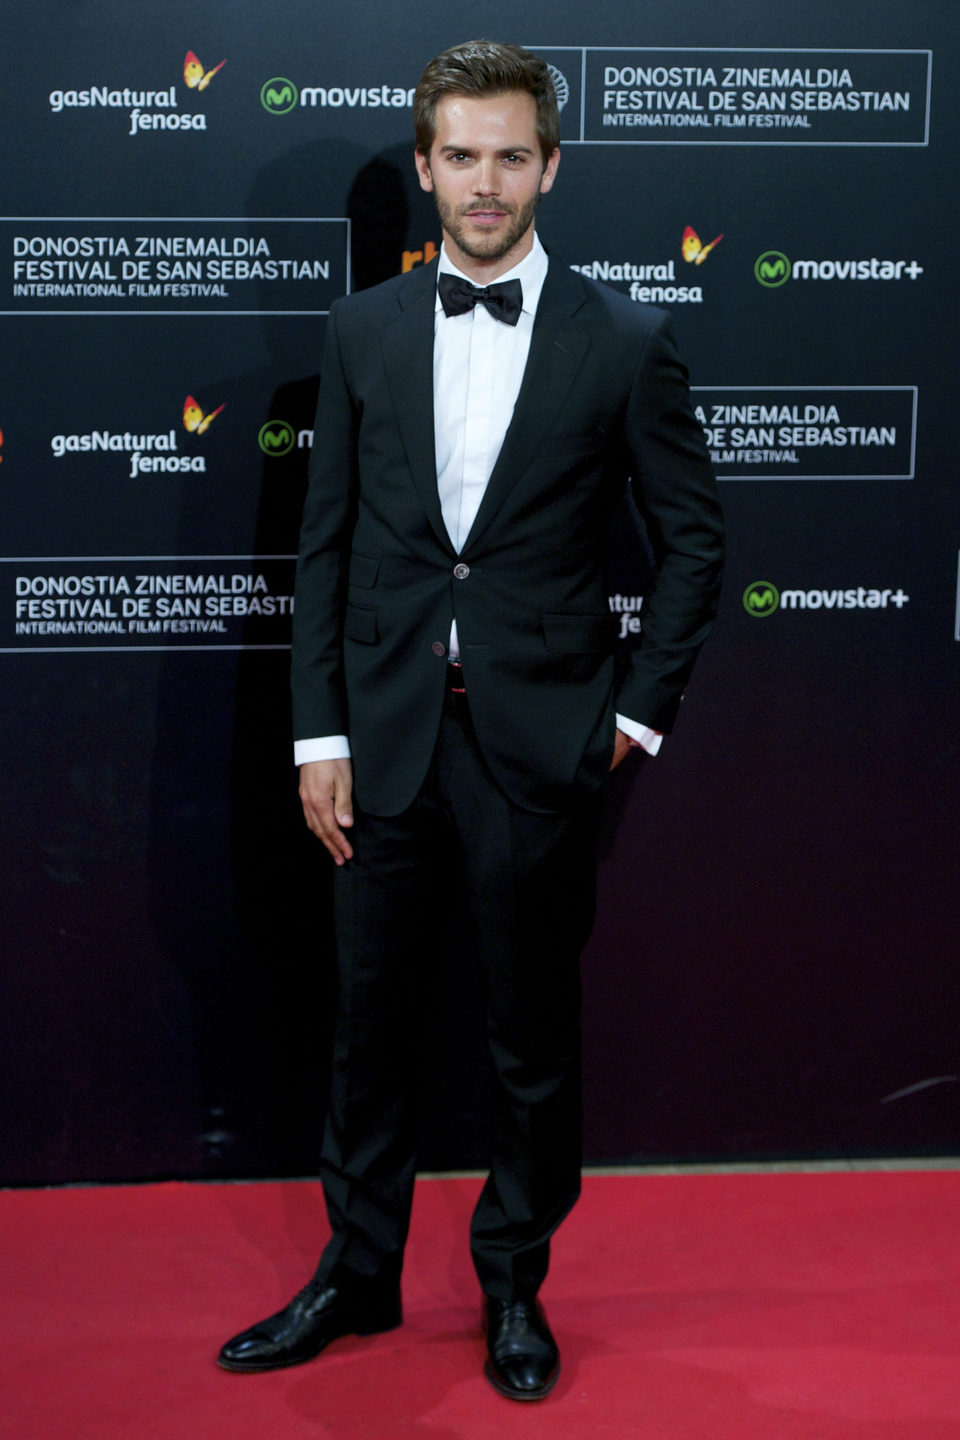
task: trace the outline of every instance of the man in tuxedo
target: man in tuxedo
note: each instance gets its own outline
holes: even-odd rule
[[[547,65],[516,46],[470,41],[429,64],[415,93],[416,165],[421,187],[434,195],[444,236],[439,261],[336,303],[329,320],[299,561],[292,663],[296,752],[305,820],[333,857],[340,990],[330,1109],[321,1165],[332,1235],[313,1279],[283,1310],[226,1343],[219,1359],[230,1370],[263,1370],[308,1360],[339,1335],[377,1333],[400,1323],[400,1273],[415,1174],[416,968],[435,938],[433,922],[455,886],[470,927],[485,1007],[492,1076],[491,1170],[473,1215],[470,1247],[484,1299],[488,1380],[510,1399],[539,1400],[559,1374],[559,1353],[538,1298],[553,1233],[576,1200],[580,1185],[579,956],[592,925],[598,813],[603,779],[635,745],[654,753],[673,723],[687,679],[716,607],[723,540],[715,486],[666,313],[642,306],[549,260],[533,230],[535,208],[558,174],[559,115]],[[656,562],[639,647],[617,689],[603,563],[608,523],[630,478]]]

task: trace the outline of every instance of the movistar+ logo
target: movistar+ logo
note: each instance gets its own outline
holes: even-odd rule
[[[263,84],[260,94],[261,105],[269,114],[282,115],[287,113],[297,105],[299,98],[298,87],[290,80],[283,77],[273,77]]]
[[[404,108],[412,108],[414,87],[398,86],[385,83],[369,86],[331,86],[297,85],[287,77],[275,76],[265,82],[260,91],[261,106],[271,115],[285,115],[298,106],[302,108]]]
[[[770,581],[757,581],[750,584],[743,593],[743,605],[748,614],[756,618],[764,618],[780,610],[842,610],[885,609],[892,606],[900,610],[911,598],[900,589],[859,587],[842,589],[779,589]]]
[[[772,583],[765,581],[753,582],[748,586],[743,595],[743,604],[748,613],[757,617],[767,616],[775,612],[779,605],[779,591]]]
[[[900,280],[906,276],[915,281],[925,270],[916,260],[883,260],[873,257],[869,259],[823,260],[790,260],[782,251],[768,250],[760,255],[754,263],[754,276],[764,288],[778,288],[788,281],[817,280],[821,281],[840,280]]]
[[[297,442],[296,432],[290,424],[282,420],[270,420],[262,426],[258,434],[258,444],[263,453],[272,458],[284,456],[292,450]]]
[[[791,266],[789,259],[781,252],[772,250],[763,253],[755,262],[754,273],[760,284],[768,288],[777,288],[790,278]]]

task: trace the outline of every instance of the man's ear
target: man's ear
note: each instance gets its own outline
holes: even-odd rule
[[[560,148],[555,148],[545,166],[538,191],[541,195],[546,194],[552,188],[560,160]]]
[[[428,156],[416,148],[414,154],[415,164],[421,189],[429,193],[433,191],[433,183]]]

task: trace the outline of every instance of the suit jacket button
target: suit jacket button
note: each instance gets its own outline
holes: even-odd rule
[[[433,654],[438,657],[443,657],[446,653],[446,647],[444,643],[439,641],[434,641],[431,646]]]
[[[467,564],[460,562],[454,567],[453,574],[458,580],[462,580],[468,577],[470,573],[470,568]]]

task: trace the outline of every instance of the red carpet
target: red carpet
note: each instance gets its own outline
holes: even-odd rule
[[[477,1297],[465,1240],[476,1180],[419,1181],[405,1280],[406,1322],[401,1330],[368,1340],[344,1339],[306,1366],[256,1377],[220,1372],[212,1360],[223,1338],[282,1304],[307,1279],[326,1228],[321,1196],[315,1184],[181,1185],[0,1193],[2,1250],[0,1435],[18,1440],[267,1440],[512,1440],[512,1436],[557,1440],[959,1440],[960,1417],[960,1173],[918,1172],[589,1177],[582,1202],[561,1233],[544,1299],[564,1354],[564,1374],[551,1398],[525,1407],[498,1397],[482,1379]]]

